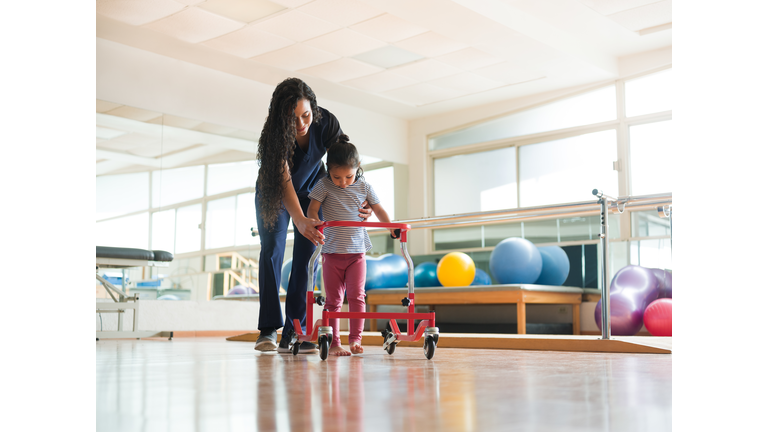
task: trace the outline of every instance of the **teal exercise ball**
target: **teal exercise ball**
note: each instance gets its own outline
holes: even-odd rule
[[[570,269],[570,261],[565,251],[560,246],[547,246],[538,248],[542,258],[542,267],[541,274],[534,284],[557,286],[561,286],[567,279]]]
[[[536,246],[530,241],[520,238],[506,238],[496,246],[492,252],[490,258],[490,267],[491,273],[496,281],[501,284],[534,284],[539,277],[542,269],[542,259],[541,254]]]
[[[290,275],[292,268],[292,259],[288,259],[283,265],[281,272],[281,280],[280,284],[283,289],[287,291]]]
[[[414,283],[415,287],[438,287],[442,286],[437,277],[437,264],[432,262],[425,262],[416,266],[414,270]]]

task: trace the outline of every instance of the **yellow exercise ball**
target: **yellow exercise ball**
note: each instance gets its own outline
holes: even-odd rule
[[[446,287],[459,286],[468,286],[473,282],[475,275],[475,265],[472,259],[466,254],[459,252],[452,252],[445,255],[439,262],[437,266],[437,277],[441,284]]]

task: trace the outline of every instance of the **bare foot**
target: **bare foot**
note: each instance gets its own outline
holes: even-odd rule
[[[329,355],[338,356],[349,356],[352,354],[348,351],[347,351],[340,346],[335,346],[337,347],[331,347],[329,350]]]
[[[365,351],[364,350],[360,343],[355,343],[350,345],[350,350],[352,354],[361,354]]]

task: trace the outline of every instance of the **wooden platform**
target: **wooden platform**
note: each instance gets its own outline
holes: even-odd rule
[[[672,354],[672,337],[634,336],[616,336],[609,340],[602,340],[599,336],[579,335],[518,335],[445,333],[440,335],[438,348],[473,348],[486,349],[585,352]],[[379,332],[363,332],[362,345],[381,346],[383,342],[383,338]],[[255,342],[258,338],[259,333],[248,333],[225,338],[229,341]],[[418,342],[402,342],[397,345],[404,347],[422,347],[423,340]],[[348,335],[342,331],[341,341],[345,346],[348,342]]]

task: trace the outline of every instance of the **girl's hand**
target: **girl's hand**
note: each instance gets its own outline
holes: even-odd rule
[[[301,234],[305,237],[316,246],[319,244],[324,244],[324,240],[325,236],[317,230],[316,226],[320,225],[324,222],[318,219],[306,218],[302,217],[301,220],[294,220],[294,224]]]
[[[396,229],[389,229],[389,230],[391,234],[391,238],[395,239],[399,237],[398,236],[396,233]]]
[[[363,221],[365,221],[371,216],[373,211],[368,204],[368,203],[367,199],[361,204],[361,208],[359,210],[359,217],[363,218]]]

